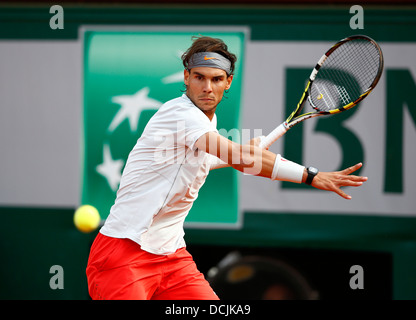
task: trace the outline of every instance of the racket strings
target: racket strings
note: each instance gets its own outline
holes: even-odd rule
[[[341,108],[359,99],[361,95],[369,89],[373,83],[379,72],[380,64],[380,54],[378,48],[371,42],[364,39],[355,39],[344,43],[334,50],[328,57],[323,65],[320,69],[315,80],[310,89],[310,100],[313,107],[320,111],[328,111]]]

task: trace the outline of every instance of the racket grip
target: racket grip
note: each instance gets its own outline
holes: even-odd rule
[[[265,149],[269,148],[270,146],[287,132],[288,128],[287,128],[285,123],[282,123],[276,128],[268,135],[266,137],[262,137],[261,141],[259,145],[260,148]]]

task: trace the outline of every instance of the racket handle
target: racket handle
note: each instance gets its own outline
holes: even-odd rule
[[[282,123],[276,128],[268,135],[266,137],[262,137],[261,141],[259,145],[260,148],[265,149],[269,148],[272,144],[285,134],[288,130],[287,126],[286,128],[286,123]]]

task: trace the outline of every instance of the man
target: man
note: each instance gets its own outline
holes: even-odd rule
[[[93,299],[219,299],[197,268],[192,258],[186,250],[184,238],[183,223],[210,170],[218,167],[231,166],[239,171],[276,180],[284,180],[299,183],[307,183],[317,188],[335,192],[347,199],[351,198],[339,188],[343,186],[360,186],[367,178],[349,175],[362,166],[358,164],[341,172],[317,172],[287,160],[267,150],[258,148],[259,139],[254,139],[245,145],[235,143],[218,134],[215,111],[224,94],[231,86],[236,58],[221,40],[200,36],[183,55],[185,94],[164,104],[149,121],[142,135],[129,155],[122,177],[116,200],[103,227],[92,245],[87,270],[89,292]]]

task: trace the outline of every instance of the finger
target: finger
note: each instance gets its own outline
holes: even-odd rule
[[[361,168],[363,164],[361,163],[359,163],[355,165],[343,170],[342,173],[349,175],[350,174],[356,171]]]
[[[345,192],[338,188],[339,189],[336,189],[333,191],[345,199],[349,200],[353,198],[349,195],[345,193]]]
[[[341,178],[342,181],[359,182],[364,182],[368,180],[368,177],[361,176],[347,175]]]
[[[358,187],[362,185],[364,183],[360,181],[349,181],[349,182],[342,185],[343,186],[347,186]]]
[[[346,187],[351,186],[355,187],[362,186],[364,182],[362,181],[345,180],[341,181],[340,181],[336,184],[340,187]]]

